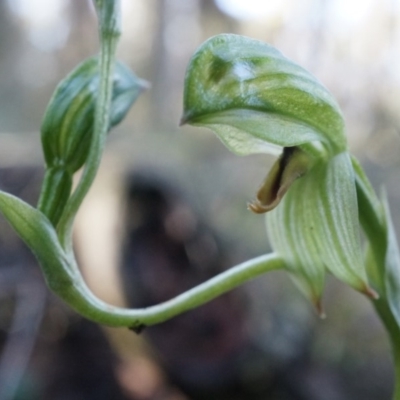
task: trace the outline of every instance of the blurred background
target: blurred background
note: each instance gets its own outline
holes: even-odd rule
[[[400,225],[399,201],[400,125],[400,0],[122,0],[123,33],[117,55],[152,86],[141,96],[124,122],[111,132],[99,177],[82,208],[76,225],[75,244],[83,273],[90,287],[100,298],[117,305],[146,306],[167,299],[233,265],[269,251],[263,218],[245,210],[274,159],[261,155],[239,158],[229,153],[213,134],[200,128],[178,127],[182,109],[182,92],[186,65],[197,47],[213,34],[232,32],[268,42],[313,73],[336,97],[345,115],[351,151],[359,157],[376,189],[387,190],[397,232]],[[322,322],[285,273],[275,272],[264,276],[203,307],[137,335],[125,329],[103,329],[81,319],[47,292],[35,261],[1,218],[0,223],[0,400],[23,399],[133,399],[142,400],[305,399],[310,400],[391,399],[392,367],[386,336],[367,299],[329,277],[323,304],[328,318]],[[35,205],[43,172],[39,132],[42,116],[56,84],[83,59],[97,53],[98,45],[96,19],[90,0],[0,0],[0,187]]]

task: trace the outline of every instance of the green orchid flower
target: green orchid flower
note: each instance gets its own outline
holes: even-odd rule
[[[212,37],[200,47],[190,61],[185,78],[184,111],[182,122],[211,129],[230,150],[239,155],[282,152],[259,189],[255,200],[247,206],[255,213],[267,213],[267,223],[270,240],[275,251],[284,259],[286,267],[300,288],[321,312],[321,299],[327,270],[352,287],[372,297],[376,297],[376,293],[369,286],[362,256],[359,232],[358,209],[354,172],[348,151],[343,118],[337,103],[327,89],[311,74],[286,58],[277,50],[265,43],[238,35],[225,34]]]

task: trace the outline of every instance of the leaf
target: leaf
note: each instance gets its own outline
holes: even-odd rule
[[[72,284],[72,278],[69,269],[67,256],[60,245],[58,239],[56,232],[49,220],[39,211],[16,197],[1,191],[0,192],[0,211],[21,238],[36,256],[41,266],[49,287],[58,292],[68,287]]]
[[[400,327],[400,255],[396,235],[393,224],[389,207],[386,196],[383,196],[382,202],[385,213],[387,229],[387,246],[384,269],[384,286],[388,303],[393,315],[395,318],[399,327]]]
[[[336,153],[345,150],[346,142],[343,119],[339,108],[330,93],[308,72],[286,58],[278,51],[271,46],[260,41],[237,35],[225,34],[212,37],[200,47],[190,61],[185,80],[183,123],[207,127],[214,131],[226,146],[237,154],[244,155],[252,153],[276,151],[276,147],[291,147],[317,141],[322,143],[329,152]]]

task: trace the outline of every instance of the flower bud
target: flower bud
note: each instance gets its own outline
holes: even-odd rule
[[[48,167],[63,166],[73,173],[83,166],[87,158],[89,151],[94,122],[94,113],[99,83],[98,61],[95,57],[83,62],[58,85],[46,111],[42,125],[42,144],[46,163]],[[137,78],[126,66],[117,62],[114,69],[112,101],[109,128],[113,127],[122,120],[140,93],[145,87],[145,83]]]
[[[71,191],[73,174],[86,163],[94,128],[94,119],[96,100],[99,84],[98,60],[92,57],[81,64],[58,85],[46,111],[42,126],[42,143],[46,165],[46,172],[40,197],[38,207],[56,227]],[[125,116],[140,93],[146,86],[145,82],[138,79],[126,66],[117,62],[114,69],[113,78],[113,90],[112,95],[109,128],[118,124]]]

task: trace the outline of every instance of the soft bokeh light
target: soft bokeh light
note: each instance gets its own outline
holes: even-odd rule
[[[358,28],[360,24],[364,23],[366,19],[368,19],[373,11],[376,4],[375,0],[354,0],[350,1],[346,0],[337,0],[328,3],[330,19],[336,21],[336,28],[339,30],[346,29],[346,30]]]
[[[288,3],[286,0],[271,0],[267,1],[263,0],[215,0],[216,5],[226,14],[234,18],[243,20],[254,19],[258,19],[267,17],[271,18],[281,13],[287,7]]]
[[[69,33],[69,28],[68,19],[65,18],[66,10],[70,0],[8,0],[9,8],[19,17],[28,33],[29,39],[34,46],[43,51],[52,51],[62,47],[65,43]]]

